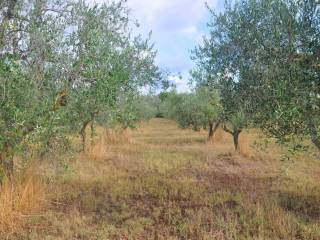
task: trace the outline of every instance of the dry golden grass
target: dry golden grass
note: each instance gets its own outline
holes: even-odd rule
[[[138,130],[121,134],[100,128],[94,145],[85,155],[81,154],[66,161],[69,167],[65,172],[52,176],[48,176],[51,202],[46,214],[40,218],[34,218],[30,223],[19,230],[20,239],[66,239],[217,239],[221,240],[238,239],[320,239],[320,189],[319,185],[320,167],[319,162],[311,157],[299,155],[292,164],[280,161],[284,151],[273,144],[269,144],[265,152],[254,146],[254,142],[263,140],[256,131],[245,131],[240,138],[241,154],[234,153],[231,136],[219,130],[211,143],[207,141],[207,133],[179,129],[176,123],[162,119],[155,119],[143,124]]]
[[[22,174],[20,176],[16,176],[14,183],[7,182],[3,184],[0,188],[0,235],[4,237],[8,237],[18,232],[23,226],[27,217],[31,215],[39,213],[47,204],[47,193],[45,187],[42,183],[39,177],[35,172],[35,169],[31,167]]]
[[[110,145],[116,145],[131,144],[132,142],[132,138],[130,130],[114,129],[106,129],[102,127],[98,127],[97,129],[98,135],[90,145],[86,147],[86,151],[81,153],[78,157],[81,160],[86,161],[102,161],[108,159],[109,154],[107,150],[110,150]]]
[[[106,129],[105,131],[105,135],[103,135],[104,140],[105,138],[105,143],[112,144],[125,144],[132,143],[132,137],[130,132],[131,131],[127,129],[125,130],[120,129],[114,130],[110,129]],[[103,129],[100,129],[100,133],[101,131]]]
[[[79,159],[85,161],[92,161],[90,160],[97,161],[101,161],[105,160],[108,156],[108,148],[105,140],[103,137],[100,139],[93,145],[84,152],[83,152],[79,155]]]

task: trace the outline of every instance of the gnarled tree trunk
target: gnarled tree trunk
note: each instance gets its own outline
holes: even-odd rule
[[[82,151],[85,152],[86,148],[86,129],[88,125],[91,122],[88,120],[84,122],[83,121],[82,127],[80,131],[80,134],[82,138]]]
[[[209,124],[209,132],[208,137],[210,141],[213,137],[215,133],[218,129],[220,125],[220,123],[218,122],[215,123],[210,121]]]
[[[233,137],[233,141],[235,149],[236,152],[240,152],[239,140],[239,136],[242,131],[242,129],[236,129],[232,131],[233,130],[228,129],[226,125],[223,125],[223,130],[232,135]]]
[[[239,152],[240,151],[239,144],[239,136],[241,132],[241,130],[236,130],[238,131],[233,132],[233,139],[235,150],[235,151]]]

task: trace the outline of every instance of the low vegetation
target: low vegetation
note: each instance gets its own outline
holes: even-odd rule
[[[16,184],[14,200],[7,199],[10,195],[5,189],[1,193],[1,210],[0,221],[2,235],[9,239],[243,239],[320,239],[320,190],[317,183],[320,169],[317,160],[311,157],[297,156],[292,163],[278,160],[286,153],[271,142],[265,152],[255,142],[264,143],[264,137],[255,130],[245,131],[240,137],[241,154],[234,153],[231,136],[220,129],[215,134],[213,143],[207,140],[207,133],[203,131],[181,130],[174,122],[163,119],[155,119],[143,124],[138,130],[117,134],[99,127],[95,146],[86,152],[61,159],[69,167],[62,169],[59,164],[43,162],[38,169],[34,169]],[[14,212],[8,212],[8,204],[15,204]]]

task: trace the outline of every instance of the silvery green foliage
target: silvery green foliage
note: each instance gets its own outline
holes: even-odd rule
[[[0,2],[0,117],[0,142],[1,162],[6,161],[11,162],[13,156],[21,146],[26,146],[32,142],[36,143],[44,153],[71,132],[79,132],[84,125],[91,124],[94,128],[94,123],[97,118],[106,122],[113,116],[108,112],[116,112],[121,103],[122,99],[134,99],[138,98],[140,88],[149,85],[153,85],[160,79],[160,72],[154,61],[156,54],[149,40],[133,34],[134,25],[125,1],[112,1],[99,5],[93,5],[81,0],[64,1],[60,0],[8,0]],[[124,114],[128,114],[130,121],[138,119],[138,111],[132,107],[127,107]]]
[[[182,128],[191,128],[197,131],[203,128],[207,129],[209,124],[217,123],[221,121],[221,107],[219,93],[215,90],[211,90],[207,88],[200,88],[196,91],[191,93],[183,93],[179,94],[175,92],[163,93],[160,97],[162,101],[161,108],[160,110],[165,117],[171,118],[176,120]]]
[[[210,10],[212,18],[208,25],[209,35],[204,41],[194,52],[193,57],[197,64],[197,68],[203,72],[206,78],[199,78],[197,83],[221,88],[222,104],[229,121],[233,118],[236,109],[241,109],[254,125],[261,127],[267,133],[275,137],[282,143],[294,141],[298,138],[303,139],[308,135],[318,149],[320,148],[319,127],[319,78],[320,18],[319,2],[314,0],[308,1],[282,0],[280,1],[264,0],[256,1],[238,1],[232,4],[227,4],[225,10],[219,15]]]

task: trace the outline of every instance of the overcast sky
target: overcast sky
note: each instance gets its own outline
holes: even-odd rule
[[[214,0],[131,0],[127,0],[133,18],[137,19],[141,25],[139,31],[146,36],[152,29],[152,40],[155,44],[155,48],[158,52],[157,63],[161,68],[166,68],[173,73],[181,73],[183,79],[174,78],[170,79],[176,84],[179,91],[185,91],[188,89],[187,85],[189,78],[189,71],[193,68],[193,63],[190,59],[190,52],[201,40],[206,28],[206,24],[208,20],[208,12],[205,6],[205,2],[208,2],[210,7],[216,10],[220,10],[224,1]],[[99,0],[100,2],[105,0]]]

